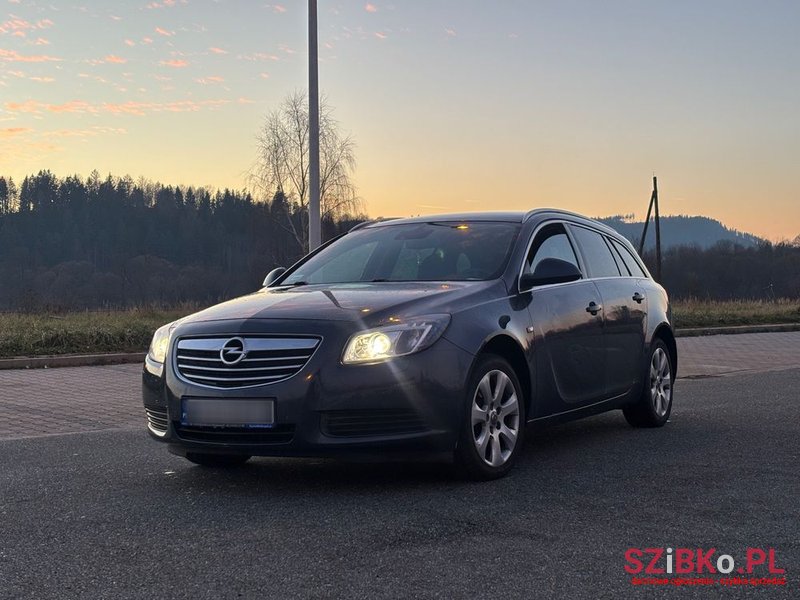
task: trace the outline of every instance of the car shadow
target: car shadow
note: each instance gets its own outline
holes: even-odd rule
[[[178,489],[197,489],[206,493],[218,492],[222,495],[297,494],[321,492],[394,492],[404,489],[455,489],[486,485],[464,479],[452,464],[437,462],[356,462],[340,459],[255,457],[240,467],[219,469],[197,466],[177,457],[172,457],[173,467],[167,480]],[[548,473],[581,460],[581,455],[593,456],[618,443],[631,431],[619,412],[615,412],[565,424],[544,426],[530,425],[526,428],[526,446],[510,475],[494,484],[508,485],[515,480],[538,479],[542,472]]]

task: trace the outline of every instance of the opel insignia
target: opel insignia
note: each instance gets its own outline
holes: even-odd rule
[[[490,479],[505,475],[519,457],[529,423],[563,421],[619,408],[633,427],[661,427],[670,416],[677,355],[666,292],[651,276],[629,242],[603,224],[562,210],[542,209],[526,212],[470,213],[364,223],[319,248],[289,268],[272,270],[260,291],[216,305],[156,330],[144,365],[143,394],[149,433],[174,453],[202,466],[238,466],[253,456],[318,456],[443,459],[454,462],[469,478]]]

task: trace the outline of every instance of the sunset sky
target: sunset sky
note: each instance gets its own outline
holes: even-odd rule
[[[652,173],[659,175],[663,213],[708,215],[734,227],[776,240],[800,235],[800,2],[589,0],[404,0],[371,2],[320,0],[320,83],[344,130],[356,139],[358,167],[354,177],[368,214],[394,216],[465,210],[559,206],[595,216],[646,211]],[[288,93],[306,87],[306,1],[233,0],[0,0],[0,173],[16,179],[45,168],[60,176],[91,173],[142,176],[167,183],[242,188],[256,156],[255,138],[266,113]]]

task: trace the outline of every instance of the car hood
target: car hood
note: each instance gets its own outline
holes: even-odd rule
[[[501,283],[497,281],[479,281],[475,282],[422,282],[366,283],[311,285],[287,288],[266,288],[254,293],[219,304],[189,316],[180,322],[184,324],[222,320],[249,319],[331,320],[344,321],[357,321],[369,324],[379,324],[390,317],[417,316],[427,314],[452,312],[453,307],[475,293]]]

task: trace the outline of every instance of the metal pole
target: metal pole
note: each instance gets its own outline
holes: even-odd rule
[[[317,11],[317,0],[309,0],[309,33],[308,37],[309,63],[309,152],[310,186],[308,235],[309,251],[312,251],[321,245],[320,189],[319,142],[319,101],[318,66]]]

